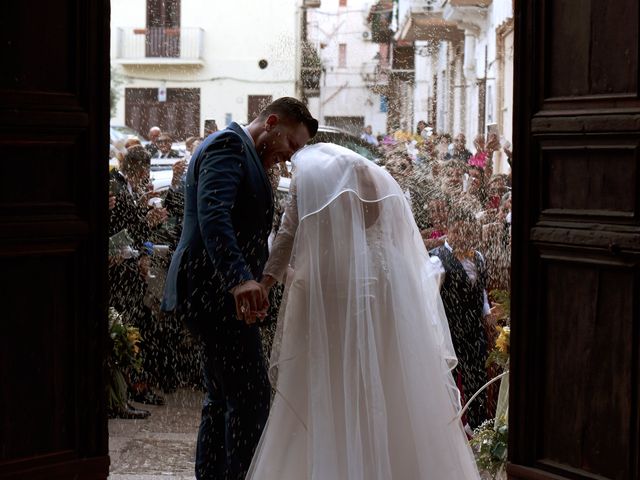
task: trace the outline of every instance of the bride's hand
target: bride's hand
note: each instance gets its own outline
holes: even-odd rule
[[[267,274],[262,277],[262,278],[260,282],[267,292],[267,294],[276,282],[275,278],[268,274]]]

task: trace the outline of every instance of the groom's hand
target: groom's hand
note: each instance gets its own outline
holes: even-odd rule
[[[268,294],[265,288],[260,284],[253,280],[249,280],[231,289],[234,297],[236,307],[236,311],[238,319],[243,321],[248,324],[254,323],[258,312],[263,310],[265,303],[268,305]]]

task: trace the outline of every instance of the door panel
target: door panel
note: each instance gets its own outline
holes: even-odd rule
[[[638,396],[640,388],[640,192],[638,187],[640,103],[638,96],[639,9],[637,0],[611,2],[555,0],[516,2],[515,86],[513,192],[512,325],[510,400],[509,478],[516,479],[639,479],[640,422]]]
[[[567,219],[572,216],[580,221],[587,221],[588,217],[599,216],[608,223],[627,223],[637,220],[638,188],[639,142],[637,138],[605,138],[601,136],[574,135],[561,138],[540,140],[540,164],[542,175],[541,217],[548,219],[555,217]]]
[[[183,140],[191,136],[199,136],[200,128],[200,89],[187,89],[171,88],[167,89],[167,98],[165,102],[158,102],[157,89],[141,88],[125,88],[125,116],[127,125],[145,136],[152,126],[159,126],[163,132],[168,134],[176,141]]]
[[[544,379],[542,384],[540,438],[538,456],[541,462],[579,467],[583,470],[604,475],[608,478],[632,478],[630,469],[632,430],[629,420],[632,414],[629,400],[633,392],[633,344],[627,340],[633,338],[633,293],[637,288],[632,267],[611,263],[607,257],[586,259],[583,252],[576,252],[575,256],[562,253],[545,252],[541,257],[542,279],[546,287],[543,297],[541,317],[545,349],[541,359],[544,363]],[[567,301],[567,291],[571,292],[571,299]]]
[[[109,0],[83,2],[76,0],[57,0],[48,2],[23,1],[6,3],[0,22],[0,53],[4,65],[0,72],[0,140],[3,186],[0,190],[0,273],[1,311],[0,366],[0,478],[106,478],[108,474],[108,448],[104,364],[107,339],[106,290],[109,87]]]
[[[547,91],[549,97],[575,97],[591,95],[636,93],[637,89],[638,25],[638,2],[616,2],[616,8],[612,8],[612,3],[593,0],[582,0],[578,9],[574,1],[568,0],[548,0],[543,3],[549,27],[545,51],[548,59],[546,63],[548,78]]]

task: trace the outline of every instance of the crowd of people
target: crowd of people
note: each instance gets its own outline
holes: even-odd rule
[[[453,137],[446,133],[436,134],[423,122],[419,122],[414,135],[401,132],[382,138],[378,144],[384,152],[383,165],[403,188],[426,247],[433,259],[445,273],[440,290],[459,363],[455,376],[463,400],[468,400],[496,374],[491,367],[487,367],[487,358],[497,336],[496,327],[506,321],[503,306],[494,300],[503,299],[508,292],[510,280],[511,224],[511,174],[493,173],[493,156],[501,149],[511,165],[512,153],[508,144],[501,146],[496,134],[478,135],[474,138],[474,152],[467,150],[465,134],[460,133]],[[470,405],[464,419],[469,433],[495,414],[496,388],[485,389]]]
[[[448,133],[437,133],[424,121],[418,121],[415,134],[399,131],[391,135],[373,135],[371,126],[367,124],[360,138],[381,149],[383,153],[382,163],[403,188],[426,246],[432,256],[437,258],[445,273],[441,292],[459,361],[456,381],[464,399],[468,399],[484,385],[495,372],[486,367],[488,352],[495,341],[497,323],[505,320],[501,306],[492,309],[491,292],[498,292],[501,299],[509,289],[511,221],[511,174],[493,174],[494,155],[502,150],[511,166],[512,153],[508,142],[502,146],[496,133],[475,136],[473,143],[474,153],[467,148],[466,136],[461,132],[453,137]],[[469,434],[495,412],[495,388],[490,388],[479,395],[469,407],[466,418]]]
[[[415,133],[401,132],[375,138],[369,126],[362,138],[377,145],[382,153],[379,162],[393,177],[402,188],[431,259],[442,274],[440,291],[459,364],[454,375],[463,400],[467,400],[487,382],[493,374],[486,365],[488,352],[495,339],[495,325],[504,320],[493,299],[493,292],[507,291],[509,287],[511,223],[510,175],[493,173],[493,155],[501,149],[512,163],[508,145],[501,146],[496,135],[474,137],[474,152],[467,149],[465,134],[437,134],[424,122],[419,122]],[[149,143],[143,146],[138,139],[130,138],[118,154],[119,166],[111,171],[110,208],[110,255],[109,259],[110,305],[141,332],[142,370],[127,372],[128,398],[110,414],[125,418],[145,418],[150,412],[132,407],[128,400],[159,405],[164,401],[161,393],[185,387],[202,389],[201,372],[203,357],[198,343],[188,331],[177,313],[163,311],[160,307],[167,269],[180,237],[184,205],[185,173],[189,158],[203,139],[194,136],[186,140],[186,157],[175,161],[170,189],[155,193],[150,183],[151,158],[179,158],[179,153],[171,148],[172,139],[156,126],[149,131]],[[494,395],[489,388],[473,401],[463,419],[468,435],[495,411]],[[270,176],[274,196],[279,178],[290,174],[285,165],[275,164]],[[263,328],[264,354],[268,356],[274,327]],[[279,291],[271,291],[271,318],[277,317]],[[275,235],[285,202],[276,198]]]
[[[122,145],[117,146],[118,167],[110,171],[109,271],[110,305],[126,323],[133,326],[139,331],[142,368],[136,371],[130,368],[123,372],[127,385],[126,397],[110,404],[111,416],[125,418],[146,418],[151,413],[147,410],[132,407],[130,400],[145,404],[164,404],[164,398],[158,391],[170,392],[182,387],[200,388],[200,350],[176,315],[161,311],[160,306],[167,268],[179,239],[182,221],[184,176],[189,157],[203,138],[191,137],[186,140],[186,156],[181,156],[177,150],[172,149],[172,138],[157,127],[152,127],[148,133],[149,142],[144,146],[138,138],[130,138]],[[154,158],[174,159],[172,180],[169,189],[163,192],[155,192],[150,180],[151,162]]]

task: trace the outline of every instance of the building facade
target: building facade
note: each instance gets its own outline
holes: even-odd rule
[[[220,129],[232,121],[249,122],[266,102],[281,96],[300,96],[300,47],[302,0],[287,0],[216,2],[204,0],[112,0],[111,64],[117,100],[112,113],[114,123],[130,126],[144,135],[150,126],[157,125],[178,140],[194,135],[202,135],[205,120],[215,120]]]
[[[318,88],[311,88],[305,93],[311,113],[319,119],[320,123],[345,129],[359,135],[365,126],[371,125],[374,134],[384,134],[387,130],[387,98],[379,87],[378,70],[381,62],[380,43],[373,37],[369,22],[369,17],[373,2],[361,0],[323,0],[319,2],[313,2],[314,8],[308,8],[306,12],[306,39],[309,46],[317,55],[321,63],[321,69]]]
[[[402,91],[398,91],[399,103],[411,103],[412,108],[402,108],[401,112],[403,125],[424,119],[437,133],[466,134],[469,149],[476,135],[496,132],[504,144],[512,141],[513,67],[513,0],[399,0],[399,25],[395,35],[395,45],[404,47],[411,45],[414,56],[414,77]],[[494,156],[494,172],[507,172],[509,167],[504,154],[497,152]]]

